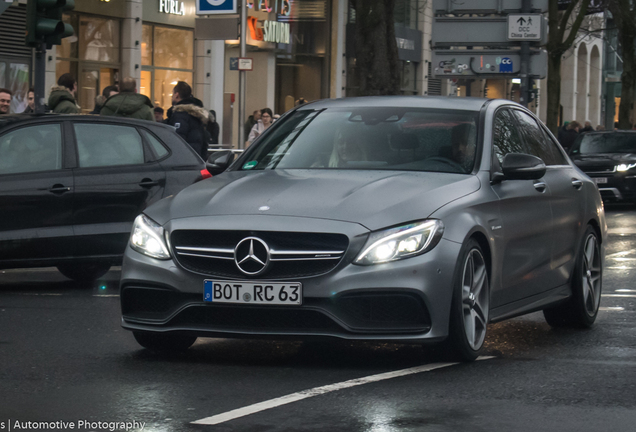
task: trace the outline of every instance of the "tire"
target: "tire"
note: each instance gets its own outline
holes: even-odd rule
[[[459,257],[457,271],[454,279],[453,296],[450,319],[448,344],[453,358],[463,361],[473,361],[481,354],[486,336],[489,316],[490,291],[487,264],[480,246],[475,239],[471,239],[465,244]]]
[[[79,263],[74,263],[58,265],[57,268],[62,274],[68,278],[78,282],[91,282],[99,278],[108,272],[112,264],[103,262],[89,263]]]
[[[581,244],[571,281],[572,296],[567,302],[543,311],[545,319],[550,326],[557,327],[589,328],[593,325],[596,319],[600,305],[602,286],[602,263],[597,234],[593,227],[588,225]]]
[[[133,334],[137,342],[143,347],[152,351],[163,353],[175,353],[185,351],[193,345],[197,338],[196,336],[192,336],[180,334],[174,334],[154,333],[138,331],[133,331]]]

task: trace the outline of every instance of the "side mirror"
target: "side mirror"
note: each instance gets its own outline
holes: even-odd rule
[[[504,158],[502,165],[503,177],[501,180],[505,179],[512,180],[534,180],[542,178],[545,175],[546,169],[545,163],[538,157],[529,154],[513,153],[509,153]]]
[[[213,175],[217,175],[225,171],[231,164],[234,160],[235,156],[233,152],[229,151],[223,151],[219,152],[215,152],[210,155],[206,163],[206,167],[209,172]]]

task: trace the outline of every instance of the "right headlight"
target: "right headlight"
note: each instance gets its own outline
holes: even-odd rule
[[[370,265],[389,262],[406,258],[422,254],[433,248],[440,240],[444,230],[444,226],[441,220],[426,220],[372,233],[369,238],[362,252],[355,260],[353,264],[364,265]]]
[[[146,216],[142,214],[135,219],[132,230],[130,240],[130,246],[136,251],[153,258],[165,260],[171,258],[168,248],[164,239],[164,228]]]

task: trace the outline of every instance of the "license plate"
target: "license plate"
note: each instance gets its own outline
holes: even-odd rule
[[[266,305],[302,305],[302,284],[294,282],[279,283],[275,282],[233,281],[204,280],[204,301],[215,303],[251,304]]]
[[[603,178],[599,177],[600,178],[594,178],[595,183],[598,184],[603,184],[607,183],[608,179],[607,178]]]

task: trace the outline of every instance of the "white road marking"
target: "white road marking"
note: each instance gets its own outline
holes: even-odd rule
[[[419,366],[365,377],[342,382],[306,390],[255,404],[191,422],[197,424],[213,425],[222,423],[269,409],[277,407],[312,397],[352,387],[408,375],[426,372],[459,364],[460,363],[435,363],[427,365]],[[491,356],[482,356],[476,360],[486,360],[495,358]]]
[[[623,251],[607,255],[606,254],[606,258],[618,257],[628,255],[635,253],[636,253],[636,249],[631,249],[633,250]]]
[[[119,297],[119,295],[117,294],[95,294],[97,295],[93,295],[93,297]]]
[[[625,292],[636,293],[636,290],[628,289],[618,289],[614,291],[616,292],[620,292],[624,293]]]
[[[622,307],[600,307],[599,310],[606,311],[623,311],[626,310]]]
[[[636,294],[602,294],[602,297],[611,297],[628,298],[636,298]]]

